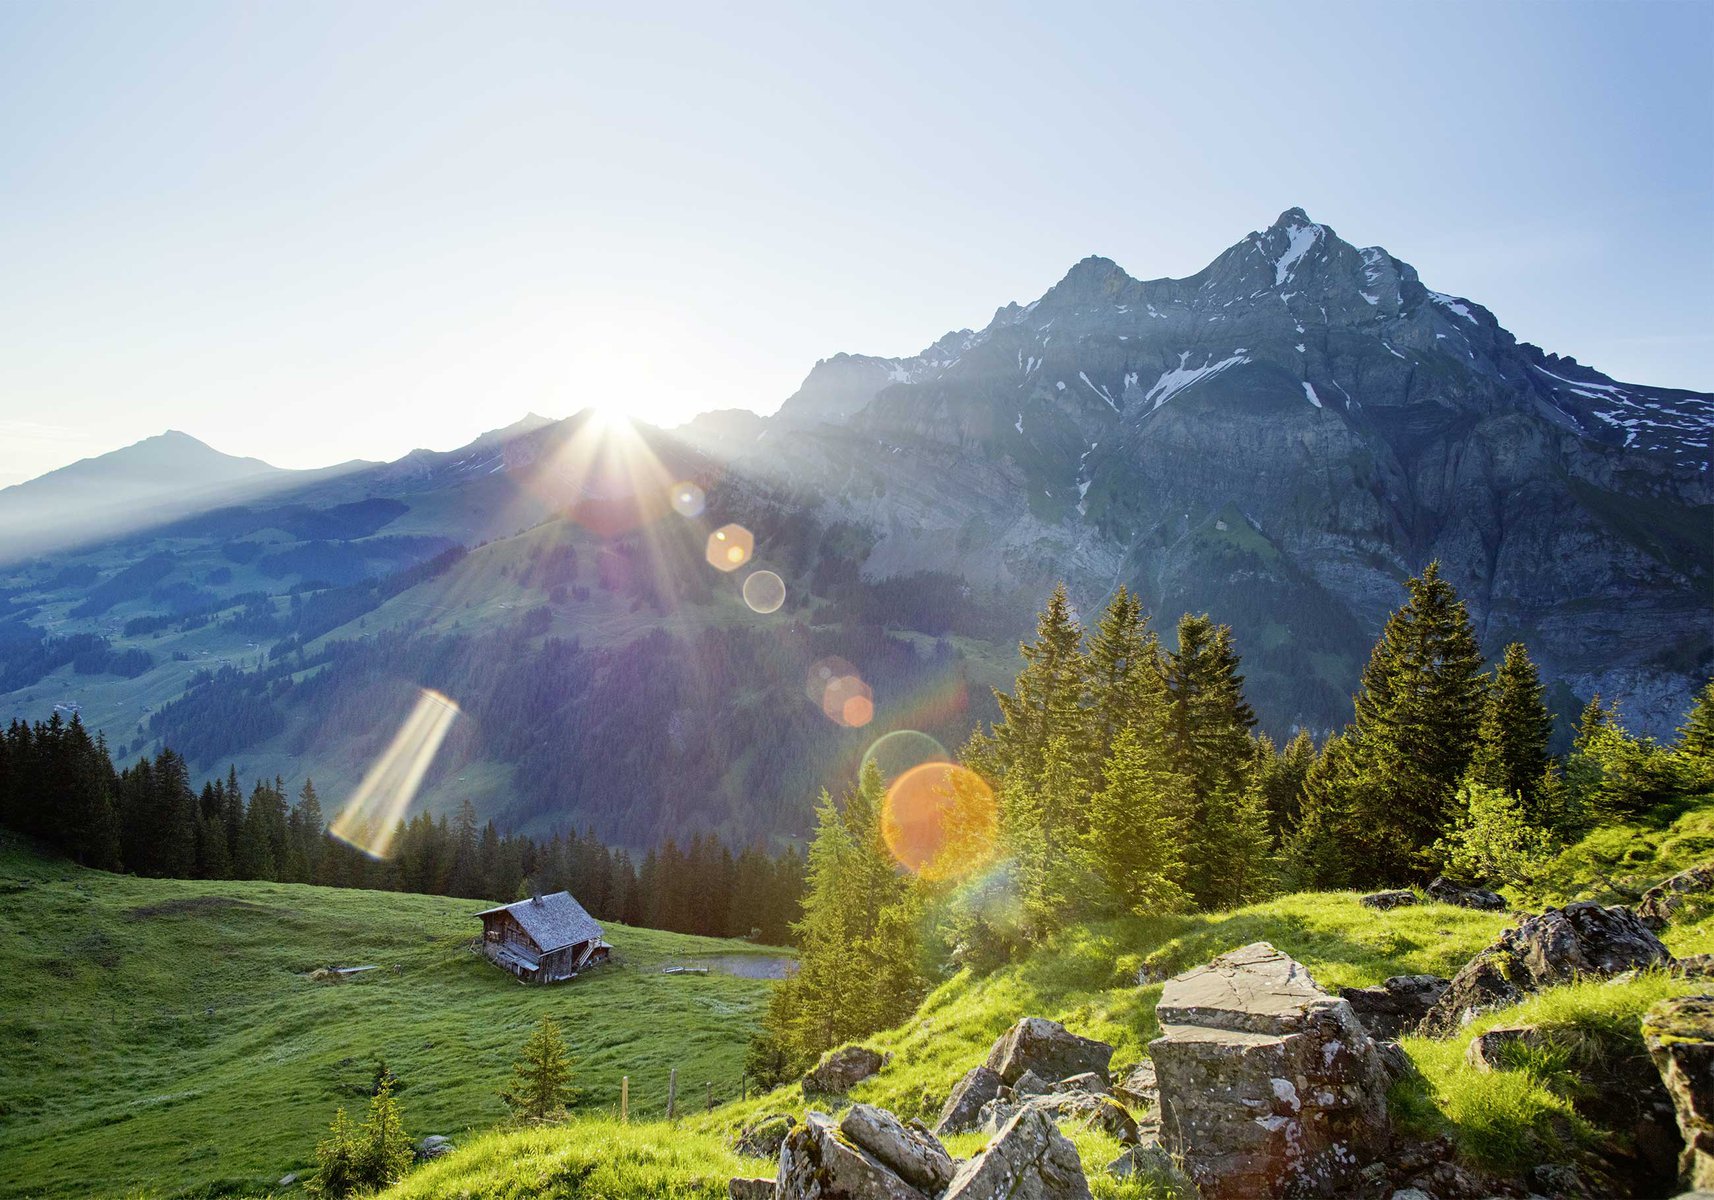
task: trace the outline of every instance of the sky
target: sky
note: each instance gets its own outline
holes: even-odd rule
[[[953,328],[981,327],[1004,302],[1033,300],[1088,253],[1110,256],[1139,278],[1187,275],[1294,204],[1357,245],[1382,244],[1436,289],[1478,299],[1518,336],[1634,383],[1714,389],[1714,5],[1702,3],[1210,3],[830,5],[416,3],[8,3],[0,6],[0,486],[174,427],[227,451],[294,468],[454,447],[532,411],[556,418],[599,403],[667,426],[716,407],[773,411],[818,360],[841,351],[911,355]]]

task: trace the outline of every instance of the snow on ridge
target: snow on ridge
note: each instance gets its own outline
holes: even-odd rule
[[[1429,291],[1430,298],[1435,302],[1474,324],[1478,323],[1477,318],[1468,306],[1455,298],[1445,294]]]
[[[1119,412],[1120,408],[1105,388],[1097,385],[1089,379],[1086,373],[1080,370],[1079,377],[1085,384],[1105,401],[1114,412]]]
[[[1284,253],[1275,263],[1276,287],[1284,284],[1295,267],[1315,245],[1322,230],[1322,226],[1312,224],[1308,225],[1293,225],[1287,228],[1288,245]]]
[[[1306,397],[1311,404],[1317,409],[1321,409],[1323,405],[1313,387],[1309,381],[1305,380],[1302,384]]]
[[[1179,367],[1164,372],[1144,396],[1144,402],[1150,405],[1150,412],[1158,408],[1184,389],[1201,380],[1212,377],[1235,365],[1247,363],[1251,361],[1246,355],[1234,355],[1218,362],[1211,362],[1197,368],[1188,368],[1189,351],[1181,352]]]
[[[1574,388],[1587,389],[1616,396],[1623,397],[1627,395],[1624,389],[1611,385],[1569,379],[1549,371],[1538,365],[1532,364],[1532,368],[1542,374],[1561,383]]]

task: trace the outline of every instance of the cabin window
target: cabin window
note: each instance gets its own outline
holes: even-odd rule
[[[502,938],[499,930],[494,928],[490,928],[485,931],[486,940],[490,942],[499,942]]]

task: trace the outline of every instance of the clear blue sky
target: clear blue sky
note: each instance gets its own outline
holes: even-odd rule
[[[175,426],[228,450],[295,467],[453,446],[531,410],[558,417],[598,400],[667,424],[709,407],[775,408],[817,359],[839,351],[910,354],[951,328],[983,325],[1000,303],[1036,297],[1086,253],[1106,254],[1140,277],[1186,274],[1293,204],[1359,245],[1380,244],[1418,267],[1429,286],[1479,299],[1519,336],[1636,382],[1714,388],[1714,3],[872,5],[842,16],[801,6],[350,3],[7,3],[0,11],[0,484]]]

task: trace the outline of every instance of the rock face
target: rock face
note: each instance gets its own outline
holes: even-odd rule
[[[1389,910],[1399,907],[1414,905],[1419,902],[1415,893],[1407,889],[1377,891],[1360,897],[1359,903],[1366,907],[1378,910]]]
[[[1483,1011],[1515,1003],[1531,991],[1579,977],[1609,977],[1629,969],[1671,965],[1672,957],[1656,936],[1628,908],[1579,902],[1526,919],[1503,934],[1462,968],[1416,1030],[1426,1036],[1446,1036]]]
[[[1653,930],[1663,930],[1671,919],[1674,912],[1692,899],[1707,897],[1710,892],[1714,892],[1714,864],[1705,864],[1679,873],[1644,892],[1636,910],[1640,919]]]
[[[1039,1017],[1027,1017],[1020,1020],[995,1042],[984,1064],[1007,1084],[1014,1084],[1029,1070],[1048,1083],[1092,1071],[1105,1079],[1113,1051],[1111,1045],[1069,1033],[1060,1023]]]
[[[1701,995],[1668,999],[1655,1004],[1644,1017],[1642,1024],[1645,1043],[1673,1102],[1684,1146],[1679,1165],[1682,1183],[1690,1189],[1714,1189],[1714,996]]]
[[[1392,1040],[1417,1027],[1448,986],[1449,980],[1435,975],[1392,976],[1379,985],[1363,988],[1341,988],[1339,994],[1351,1004],[1359,1019],[1372,1037],[1383,1040]]]
[[[1152,1060],[1145,1059],[1127,1071],[1113,1088],[1114,1093],[1124,1101],[1140,1108],[1155,1108],[1158,1104],[1158,1083],[1156,1070]]]
[[[843,1095],[859,1082],[877,1073],[886,1062],[885,1056],[871,1048],[847,1045],[827,1052],[810,1072],[804,1077],[803,1086],[806,1091],[832,1095]]]
[[[733,1148],[739,1154],[751,1157],[772,1159],[776,1157],[787,1135],[797,1123],[795,1117],[788,1114],[771,1114],[755,1121],[744,1127],[734,1141]]]
[[[751,1177],[738,1177],[728,1181],[728,1200],[772,1200],[777,1191],[777,1181],[773,1178]]]
[[[1363,1165],[1383,1153],[1391,1137],[1385,1098],[1387,1076],[1375,1045],[1347,1001],[1322,992],[1302,966],[1267,943],[1253,943],[1167,982],[1156,1012],[1165,1034],[1149,1046],[1159,1081],[1162,1144],[1180,1156],[1205,1200],[1340,1194],[1353,1186]]]
[[[892,1113],[866,1104],[856,1104],[846,1111],[839,1125],[842,1134],[910,1185],[929,1195],[937,1195],[951,1181],[956,1169],[955,1162],[937,1139],[921,1126],[903,1124]]]
[[[1502,911],[1507,907],[1504,899],[1496,893],[1485,889],[1464,886],[1438,876],[1425,889],[1429,897],[1436,901],[1473,909],[1489,911]]]
[[[1078,1152],[1047,1115],[1035,1107],[1027,1107],[1008,1120],[983,1152],[960,1167],[941,1200],[1087,1200],[1091,1196]]]
[[[912,1186],[879,1160],[841,1135],[825,1113],[813,1112],[785,1138],[780,1154],[775,1193],[780,1200],[927,1200],[923,1192]]]
[[[973,1129],[977,1126],[983,1106],[998,1098],[1003,1082],[998,1073],[985,1066],[977,1066],[968,1071],[953,1088],[941,1110],[934,1132],[941,1136]]]

